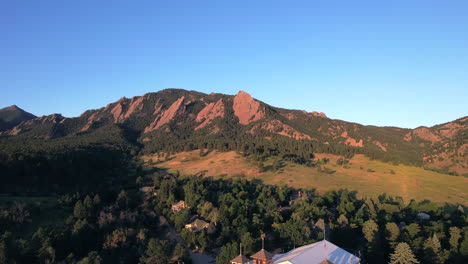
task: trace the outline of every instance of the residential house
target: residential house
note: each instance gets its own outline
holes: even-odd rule
[[[190,208],[190,207],[186,205],[184,201],[183,200],[178,202],[174,204],[173,203],[171,208],[173,212],[173,213],[177,213],[181,211],[181,210],[186,208]]]
[[[199,232],[210,227],[210,223],[209,223],[205,221],[200,219],[197,219],[192,222],[192,223],[185,225],[185,228],[188,229],[189,229],[194,232]]]

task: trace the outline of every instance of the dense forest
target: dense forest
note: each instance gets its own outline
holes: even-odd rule
[[[345,190],[332,190],[320,195],[313,189],[295,190],[286,186],[269,186],[257,180],[249,181],[242,177],[226,180],[187,175],[170,174],[156,168],[147,170],[141,164],[129,163],[127,178],[118,185],[122,189],[108,188],[85,189],[79,192],[69,191],[38,197],[3,195],[0,199],[0,263],[174,263],[178,260],[190,263],[190,251],[195,250],[212,254],[218,264],[225,264],[238,254],[238,244],[242,242],[246,256],[252,254],[260,248],[262,234],[266,235],[265,247],[272,252],[280,249],[284,252],[299,246],[322,240],[326,234],[328,240],[360,257],[363,263],[386,263],[407,244],[419,263],[466,263],[468,259],[468,219],[465,206],[449,204],[439,205],[429,201],[405,201],[400,197],[390,197],[384,194],[373,198],[358,198],[356,192]],[[210,224],[208,228],[195,233],[184,226],[193,221],[195,215]],[[171,209],[171,205],[182,199],[188,207],[175,213]],[[423,212],[428,214],[431,219],[419,219],[417,214]],[[301,199],[291,199],[298,191],[302,192]],[[150,192],[141,192],[140,187],[152,187]],[[183,244],[173,236],[183,239]]]

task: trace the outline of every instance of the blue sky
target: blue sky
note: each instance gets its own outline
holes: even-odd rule
[[[330,117],[369,125],[410,127],[429,126],[453,120],[468,115],[468,1],[332,1],[181,1],[39,1],[8,0],[0,2],[0,108],[14,104],[36,115],[59,113],[69,117],[77,116],[88,109],[99,108],[124,96],[129,97],[173,87],[199,91],[232,94],[244,89],[257,99],[278,107],[324,112]]]

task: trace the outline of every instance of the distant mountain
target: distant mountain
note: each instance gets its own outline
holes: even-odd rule
[[[10,129],[20,124],[21,122],[36,118],[36,116],[23,110],[15,105],[12,105],[12,106],[1,109],[0,110],[0,132],[3,131]]]
[[[131,98],[123,98],[100,109],[90,110],[75,118],[65,118],[58,114],[25,120],[1,134],[0,142],[12,145],[19,141],[14,139],[30,140],[43,144],[45,140],[61,139],[67,142],[77,141],[98,143],[106,133],[113,134],[112,139],[106,138],[110,143],[115,139],[133,146],[142,153],[161,152],[177,152],[202,148],[214,148],[222,151],[233,150],[249,155],[266,156],[270,155],[277,156],[301,163],[306,163],[313,159],[312,153],[330,153],[349,157],[357,153],[387,162],[411,164],[448,173],[468,175],[468,168],[466,135],[468,116],[451,122],[431,127],[421,127],[414,129],[368,126],[329,118],[323,113],[284,109],[271,106],[255,99],[242,90],[236,96],[212,93],[207,94],[179,89],[167,89],[161,91]]]

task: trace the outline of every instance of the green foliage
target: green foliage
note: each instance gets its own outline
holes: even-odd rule
[[[365,222],[363,226],[362,231],[364,235],[364,238],[368,241],[366,242],[371,243],[375,242],[376,236],[377,231],[378,233],[378,227],[376,223],[372,220],[369,220]]]
[[[221,249],[220,253],[216,258],[216,263],[221,264],[230,264],[230,260],[231,260],[239,254],[239,245],[235,244],[237,243],[231,242],[233,243],[228,243],[225,245],[221,247]]]
[[[102,259],[96,251],[91,251],[86,257],[76,263],[79,264],[99,264],[103,263],[103,261]]]
[[[390,260],[389,264],[418,264],[419,262],[415,257],[408,244],[404,243],[398,243],[393,254],[390,255]]]
[[[74,211],[74,216],[77,218],[86,218],[88,214],[87,212],[87,208],[83,205],[81,201],[77,201],[74,207],[73,213]]]
[[[146,250],[144,254],[140,259],[140,263],[149,264],[164,264],[168,263],[169,260],[171,255],[171,247],[168,241],[167,240],[163,240],[152,238],[148,241],[148,245]]]
[[[461,230],[457,227],[450,227],[449,231],[450,235],[449,244],[450,242],[451,250],[458,252],[459,245],[459,241],[461,237]]]
[[[392,222],[385,224],[385,226],[386,236],[385,236],[390,246],[390,248],[394,249],[396,244],[397,239],[398,239],[400,234],[400,230],[396,224]]]

